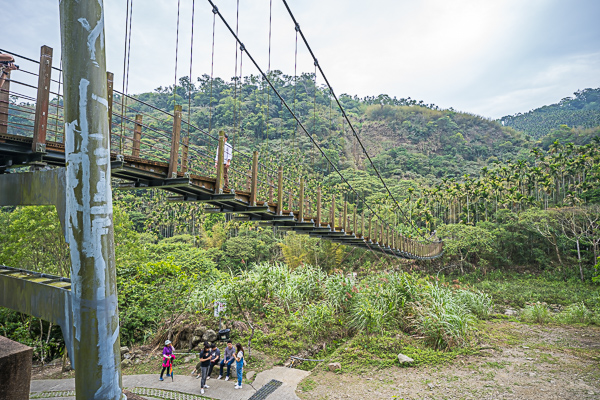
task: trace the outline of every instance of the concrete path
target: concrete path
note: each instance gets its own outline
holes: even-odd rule
[[[269,396],[269,400],[299,400],[295,393],[298,383],[310,374],[305,371],[282,367],[275,367],[258,374],[252,384],[244,384],[242,389],[233,389],[237,381],[232,379],[228,381],[212,379],[208,380],[209,389],[205,389],[205,394],[201,397],[223,400],[247,400],[259,389],[273,379],[280,381],[284,384]],[[157,373],[150,375],[123,375],[123,387],[148,399],[163,398],[178,398],[176,392],[184,394],[194,395],[201,399],[200,390],[200,379],[191,376],[175,375],[174,382],[169,378],[159,382]],[[75,387],[74,379],[61,379],[57,380],[31,380],[31,395],[35,398],[46,398],[43,392],[73,391]],[[76,398],[68,393],[64,393],[64,397],[55,397],[56,393],[52,393],[52,398],[70,400]]]

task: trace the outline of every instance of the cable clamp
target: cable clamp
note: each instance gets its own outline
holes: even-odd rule
[[[213,12],[215,14],[219,13],[219,11],[216,5],[213,5],[212,13]]]
[[[314,66],[317,67],[319,66],[318,60],[315,58],[314,61]]]
[[[241,52],[245,51],[245,47],[242,42],[241,44],[240,42],[240,51],[243,51]]]
[[[300,32],[300,26],[297,22],[295,25],[295,28],[296,32]]]

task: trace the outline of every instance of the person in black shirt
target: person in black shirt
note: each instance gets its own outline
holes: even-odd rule
[[[204,394],[204,389],[208,389],[210,387],[206,383],[207,377],[211,362],[211,349],[208,342],[204,342],[204,348],[200,355],[201,373],[201,394]]]

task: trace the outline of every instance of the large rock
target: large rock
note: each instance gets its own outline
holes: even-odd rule
[[[202,336],[193,336],[192,341],[192,346],[190,347],[194,348],[199,345],[202,341]]]
[[[196,359],[196,355],[190,355],[192,356],[188,356],[184,358],[184,363],[189,363],[194,360]]]
[[[195,328],[193,334],[195,336],[202,337],[206,331],[207,329],[207,328],[203,326],[199,326]]]
[[[341,364],[336,362],[337,363],[329,363],[328,365],[328,369],[333,372],[333,371],[340,370],[341,368]]]
[[[120,347],[120,353],[122,358],[125,353],[129,353],[130,351],[128,347],[124,346]]]
[[[29,400],[29,395],[32,363],[33,349],[29,347],[0,336],[0,399]]]
[[[213,342],[217,340],[218,339],[218,335],[217,334],[214,330],[210,329],[208,329],[204,334],[202,337],[202,338],[204,341]]]
[[[246,324],[244,322],[240,321],[234,321],[233,324],[233,329],[237,330],[239,333],[243,333],[248,330],[248,328]]]
[[[398,359],[400,364],[411,363],[415,361],[411,358],[407,356],[400,353],[398,355]]]
[[[133,361],[129,359],[124,359],[121,363],[122,367],[125,368],[129,367],[133,365]]]

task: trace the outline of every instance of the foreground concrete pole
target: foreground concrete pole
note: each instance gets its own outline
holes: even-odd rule
[[[33,349],[29,347],[0,336],[0,382],[0,399],[25,400],[29,400]]]
[[[64,76],[66,151],[66,201],[68,233],[70,241],[74,355],[76,375],[75,382],[77,399],[118,400],[123,398],[121,378],[119,328],[117,301],[112,212],[107,86],[107,74],[105,60],[103,6],[102,0],[60,0],[61,36]]]

